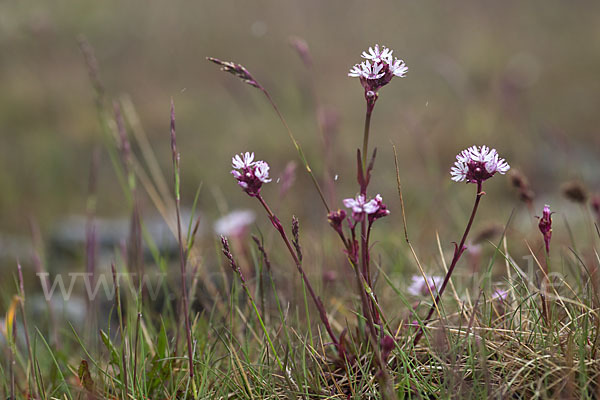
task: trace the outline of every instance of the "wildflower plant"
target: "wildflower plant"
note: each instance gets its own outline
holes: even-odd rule
[[[208,59],[222,66],[223,70],[236,76],[246,83],[261,90],[265,94],[285,126],[327,209],[327,220],[340,239],[356,281],[356,286],[361,302],[360,320],[364,321],[364,330],[358,330],[352,341],[366,342],[372,351],[374,365],[384,398],[393,398],[386,362],[395,343],[394,332],[389,329],[388,321],[379,304],[377,294],[374,289],[374,275],[371,270],[371,232],[376,221],[391,214],[380,194],[368,194],[377,151],[375,149],[367,163],[371,116],[381,88],[391,82],[394,77],[404,78],[408,70],[404,61],[393,56],[393,50],[383,46],[375,45],[362,53],[363,61],[350,69],[348,75],[359,79],[364,91],[366,109],[362,148],[356,150],[356,168],[358,188],[354,196],[346,198],[341,202],[346,209],[330,210],[303,152],[277,107],[266,90],[242,65],[212,58]],[[435,309],[462,254],[466,249],[465,244],[483,194],[483,183],[498,173],[504,174],[511,168],[495,149],[484,146],[473,146],[459,153],[450,172],[452,181],[476,184],[476,196],[472,212],[461,240],[455,247],[453,258],[446,276],[415,276],[407,292],[415,296],[430,294],[435,299],[422,325],[418,326],[413,342],[416,346],[423,333],[423,328],[430,320]],[[291,239],[261,193],[262,186],[270,182],[268,162],[254,159],[254,153],[244,152],[232,157],[232,174],[244,192],[258,201],[265,210],[270,221],[285,245],[319,313],[320,318],[341,361],[349,362],[359,359],[361,355],[349,353],[346,344],[346,330],[338,335],[334,332],[324,305],[315,292],[303,268],[298,219],[293,218]],[[223,237],[224,251],[231,263],[232,255]],[[258,245],[264,255],[264,246]]]
[[[456,156],[456,160],[450,171],[451,179],[456,182],[476,183],[476,196],[469,220],[459,244],[455,244],[453,257],[447,272],[442,283],[435,296],[434,302],[430,308],[424,320],[425,325],[431,318],[452,275],[461,256],[467,248],[465,244],[476,215],[479,205],[481,199],[484,194],[483,189],[483,182],[493,177],[496,173],[505,174],[510,168],[509,164],[502,158],[498,155],[497,150],[484,145],[482,146],[472,146],[462,151]],[[413,342],[415,346],[420,340],[424,333],[422,325],[417,331]]]
[[[98,78],[98,69],[89,46],[82,45],[97,96],[96,104],[113,163],[131,213],[130,236],[114,249],[111,265],[112,284],[103,281],[96,254],[100,236],[95,236],[93,200],[87,210],[89,225],[85,230],[85,266],[90,275],[83,288],[91,301],[76,308],[82,320],[67,320],[70,292],[58,278],[51,283],[40,233],[32,220],[32,264],[41,282],[47,307],[47,325],[30,317],[39,315],[39,296],[25,296],[25,269],[17,262],[16,295],[4,295],[5,314],[0,319],[0,397],[13,399],[86,398],[361,398],[595,398],[598,392],[600,334],[598,315],[598,251],[585,242],[581,258],[575,246],[576,231],[555,272],[549,273],[551,246],[556,246],[551,206],[544,207],[532,228],[539,231],[535,247],[529,247],[532,263],[527,269],[504,235],[498,246],[491,241],[507,229],[494,224],[475,235],[470,234],[488,179],[511,172],[512,183],[530,210],[535,195],[524,175],[517,175],[494,148],[475,145],[460,152],[449,169],[451,181],[466,183],[465,189],[474,191],[475,199],[462,238],[456,242],[452,259],[440,263],[448,273],[443,276],[422,265],[409,239],[396,149],[393,145],[400,210],[384,198],[373,177],[376,151],[367,154],[370,116],[380,89],[395,78],[406,75],[406,67],[387,47],[373,46],[363,53],[363,61],[349,73],[362,83],[367,101],[363,147],[356,150],[356,186],[340,197],[329,191],[321,222],[326,218],[339,241],[346,274],[328,265],[314,276],[323,280],[322,290],[306,272],[313,263],[328,264],[333,258],[314,256],[315,242],[305,247],[298,218],[290,215],[291,226],[284,226],[271,206],[271,194],[262,188],[278,179],[280,202],[293,181],[293,167],[283,174],[248,150],[222,162],[221,172],[243,197],[259,203],[275,231],[250,235],[257,215],[250,211],[231,211],[214,225],[228,270],[217,275],[207,268],[215,260],[202,254],[201,246],[213,246],[212,241],[196,240],[200,218],[194,218],[200,189],[196,193],[187,230],[181,218],[180,157],[176,141],[174,104],[170,114],[172,186],[168,185],[142,131],[135,128],[136,114],[125,99],[114,103]],[[402,220],[405,239],[420,274],[397,284],[397,276],[376,260],[375,236],[387,216]],[[290,275],[286,265],[278,265],[270,253],[278,244],[301,277],[305,311],[282,296],[272,272]],[[264,93],[289,134],[301,160],[321,196],[318,179],[268,92],[242,64],[210,59],[226,71]],[[144,225],[138,201],[143,189],[176,238],[176,249],[154,242],[149,225]],[[600,218],[600,200],[580,184],[565,185],[563,193],[585,210],[589,219]],[[151,286],[138,273],[151,264],[142,247],[147,248],[158,272],[171,278]],[[494,251],[476,296],[471,296],[482,262],[486,242],[492,243]],[[296,39],[293,45],[308,68],[313,66],[307,44]],[[467,279],[453,280],[464,252],[470,263]],[[503,283],[489,281],[496,264],[505,264],[506,274]],[[112,307],[95,307],[93,297],[103,288]],[[392,255],[398,272],[408,265],[397,247]],[[58,313],[51,292],[64,295],[64,312]],[[442,304],[442,298],[449,285],[457,304]],[[109,308],[106,330],[100,329],[98,315]],[[396,295],[383,299],[382,279]],[[564,263],[574,284],[557,274]],[[95,183],[97,163],[92,162],[90,189]],[[316,308],[319,320],[316,330],[310,319]],[[438,327],[433,328],[433,309],[439,312]],[[347,135],[345,139],[360,145],[360,138]],[[600,233],[599,227],[590,224],[590,233]],[[331,296],[323,303],[319,290]],[[440,256],[444,257],[442,242],[438,240]],[[326,162],[321,175],[328,180]],[[156,302],[153,293],[165,296]],[[257,247],[249,249],[250,237]],[[172,268],[178,262],[179,274]]]
[[[366,165],[366,159],[368,151],[368,145],[371,115],[379,95],[379,90],[384,86],[390,83],[394,77],[402,78],[406,76],[408,69],[404,61],[393,56],[393,51],[385,46],[380,46],[377,44],[362,53],[364,61],[353,66],[349,71],[348,76],[358,78],[364,90],[364,95],[366,102],[366,113],[362,152],[363,156],[363,169]]]

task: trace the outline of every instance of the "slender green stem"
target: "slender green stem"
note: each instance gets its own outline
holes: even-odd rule
[[[286,371],[280,359],[266,327],[259,311],[249,289],[248,288],[244,280],[242,280],[242,285],[252,305],[252,306],[267,340],[273,352],[279,367],[282,371]],[[238,271],[238,273],[241,277],[241,271]]]

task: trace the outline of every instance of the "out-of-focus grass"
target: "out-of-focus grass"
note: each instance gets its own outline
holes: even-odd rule
[[[203,181],[208,188],[218,186],[233,207],[242,203],[227,173],[230,154],[243,150],[254,150],[262,158],[269,158],[275,175],[295,153],[280,125],[259,96],[220,73],[203,59],[209,55],[242,62],[272,91],[319,174],[321,157],[307,74],[286,41],[290,34],[306,38],[316,63],[312,72],[322,104],[336,108],[343,118],[338,143],[340,196],[353,194],[352,151],[360,142],[363,100],[358,82],[345,76],[348,68],[359,60],[359,52],[376,41],[391,46],[410,68],[408,77],[384,89],[373,118],[372,146],[380,147],[376,185],[384,193],[393,194],[390,140],[398,144],[411,212],[429,224],[449,214],[449,207],[440,202],[450,184],[446,174],[455,152],[473,143],[487,143],[498,148],[512,164],[529,175],[539,196],[555,199],[560,180],[582,176],[592,187],[600,185],[598,174],[599,117],[596,110],[600,94],[597,72],[600,61],[600,30],[595,20],[599,6],[591,1],[579,7],[557,1],[447,4],[402,2],[252,2],[105,2],[99,3],[62,1],[51,4],[28,1],[0,5],[0,85],[1,164],[0,169],[0,215],[3,230],[23,231],[25,215],[34,214],[46,226],[60,215],[84,210],[88,160],[93,145],[100,142],[91,92],[76,42],[77,34],[84,33],[96,49],[103,79],[110,94],[129,93],[156,148],[168,143],[168,120],[163,112],[170,96],[176,99],[181,130],[180,142],[185,150],[183,168],[184,197],[190,202],[198,181]],[[122,202],[106,157],[101,171],[99,213],[122,214]],[[288,207],[301,215],[315,213],[311,207],[297,208],[316,198],[306,179],[300,179]],[[513,206],[500,183],[490,190],[505,213]],[[214,200],[208,190],[201,195],[205,213],[213,213]],[[454,188],[453,195],[458,197],[463,188]],[[164,152],[160,162],[169,165]],[[440,205],[432,214],[430,205]]]

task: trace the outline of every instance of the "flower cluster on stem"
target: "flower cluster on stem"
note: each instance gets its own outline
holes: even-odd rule
[[[245,152],[234,156],[232,159],[232,166],[234,169],[230,172],[237,180],[239,186],[243,188],[246,193],[252,197],[258,196],[263,183],[271,182],[269,175],[269,164],[263,161],[254,161],[254,153]]]
[[[378,96],[378,90],[389,83],[393,77],[405,77],[408,70],[404,61],[400,59],[393,57],[393,51],[387,47],[376,45],[363,52],[361,57],[365,60],[353,66],[347,76],[358,77],[365,91],[365,98],[372,108]]]
[[[371,115],[379,95],[378,94],[379,89],[391,82],[394,77],[404,78],[408,70],[404,61],[400,59],[393,57],[393,50],[383,46],[376,45],[363,52],[361,57],[365,60],[353,66],[347,76],[359,78],[361,84],[364,89],[364,94],[366,102],[366,112],[363,143],[363,158],[362,163],[364,169],[366,166],[366,160],[369,136]]]
[[[254,153],[245,152],[235,156],[232,159],[232,165],[234,169],[231,172],[238,182],[238,185],[249,195],[256,198],[266,211],[269,219],[282,238],[298,270],[319,313],[321,320],[325,327],[340,357],[344,358],[344,350],[332,329],[325,309],[321,300],[316,294],[302,266],[300,247],[298,240],[298,223],[296,219],[293,224],[293,228],[294,240],[290,241],[284,228],[279,219],[270,208],[260,193],[261,188],[263,183],[267,183],[271,181],[268,176],[269,166],[265,161],[254,161]]]
[[[476,214],[481,199],[484,193],[482,189],[483,182],[498,173],[504,174],[511,168],[504,159],[499,157],[497,151],[486,146],[472,146],[458,154],[454,165],[451,170],[452,180],[458,182],[474,183],[477,185],[475,202],[468,222],[460,242],[455,248],[453,257],[447,272],[426,317],[423,324],[427,324],[431,318],[437,306],[455,268],[461,256],[466,249],[465,244]],[[419,327],[412,343],[416,346],[423,334],[423,327]]]
[[[490,178],[497,173],[504,174],[511,168],[503,158],[500,158],[496,150],[483,145],[484,146],[473,146],[464,150],[456,156],[456,161],[450,172],[453,180],[457,182],[475,183],[482,182]]]

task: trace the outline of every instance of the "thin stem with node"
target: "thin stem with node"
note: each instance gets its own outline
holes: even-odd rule
[[[305,285],[319,312],[320,318],[328,333],[340,356],[343,357],[343,352],[338,339],[332,329],[324,306],[320,298],[316,294],[311,284],[306,275],[301,262],[277,216],[275,216],[268,205],[259,193],[256,197],[259,201],[266,211],[271,222],[282,238],[303,280]]]
[[[423,325],[418,328],[416,336],[413,341],[413,345],[416,346],[420,340],[424,332],[423,328],[429,321],[437,307],[442,295],[459,260],[465,249],[465,243],[474,220],[481,198],[485,194],[482,190],[482,182],[480,179],[477,183],[477,189],[475,202],[467,225],[459,244],[455,246],[454,255],[447,273],[441,286],[438,290],[433,303],[426,317],[423,321]]]
[[[364,130],[363,139],[362,160],[363,170],[365,170],[368,151],[368,145],[370,129],[371,117],[374,106],[368,103],[365,118]]]
[[[185,245],[182,240],[180,206],[180,154],[177,152],[176,145],[175,116],[173,100],[171,98],[171,124],[170,122],[172,155],[174,171],[176,216],[177,220],[177,228],[179,251],[183,309],[184,314],[188,355],[189,367],[189,375],[191,380],[193,380],[194,372],[193,354],[190,321],[190,313],[188,301],[188,295],[186,285],[186,258],[184,249]]]

